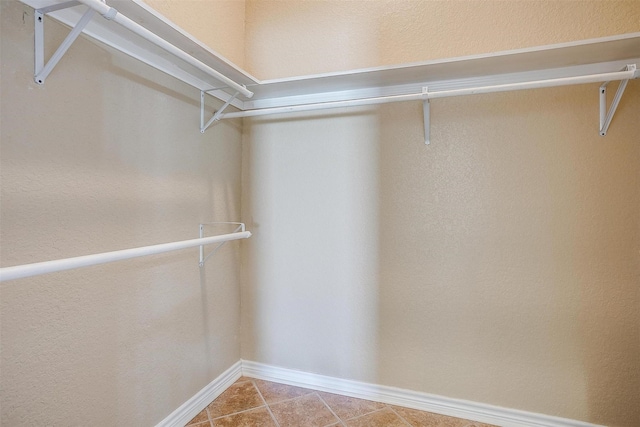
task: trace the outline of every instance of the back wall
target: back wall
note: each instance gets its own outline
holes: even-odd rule
[[[243,217],[255,235],[244,246],[245,263],[242,293],[242,358],[268,364],[615,426],[639,426],[640,410],[635,400],[640,393],[640,143],[640,81],[631,81],[607,137],[598,136],[598,84],[435,100],[431,104],[431,146],[424,146],[421,102],[244,120]],[[494,51],[640,31],[640,2],[554,2],[287,1],[271,2],[255,0],[246,2],[246,64],[260,79],[332,71]]]

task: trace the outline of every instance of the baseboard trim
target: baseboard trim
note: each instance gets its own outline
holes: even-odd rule
[[[242,360],[241,366],[243,376],[276,382],[354,397],[421,410],[506,427],[605,427],[598,425],[575,420],[507,408],[413,391],[387,386],[378,385],[326,376],[273,366],[250,361]]]
[[[207,385],[163,420],[155,426],[158,427],[183,427],[209,404],[236,381],[241,376],[242,368],[242,361],[238,361],[210,383]]]

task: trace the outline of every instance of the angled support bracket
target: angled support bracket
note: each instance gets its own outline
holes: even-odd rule
[[[199,226],[199,237],[204,239],[204,227],[208,225],[217,225],[224,224],[235,225],[237,226],[233,232],[245,232],[245,224],[238,222],[211,222],[209,223],[201,223]],[[203,267],[207,259],[216,253],[226,242],[221,242],[207,255],[205,257],[204,249],[204,245],[199,245],[199,266]]]
[[[76,25],[67,36],[46,64],[44,58],[44,16],[50,12],[76,6],[79,4],[76,0],[67,2],[36,10],[34,14],[35,63],[34,72],[34,78],[35,82],[42,85],[48,76],[69,48],[81,33],[94,15],[95,11],[89,8],[83,15]]]
[[[212,123],[220,120],[221,116],[224,111],[233,101],[239,94],[241,92],[237,92],[228,99],[214,114],[211,118],[206,124],[204,123],[205,105],[205,91],[201,91],[201,103],[200,126],[200,132],[203,133],[210,127]]]
[[[607,112],[607,102],[606,89],[610,81],[605,82],[599,87],[600,114],[600,118],[599,122],[600,128],[599,132],[601,136],[605,136],[611,123],[613,117],[627,85],[629,79],[625,79],[620,81],[615,95],[610,108]],[[622,71],[636,71],[636,64],[628,64]]]
[[[428,88],[423,86],[422,92],[425,96],[423,103],[423,110],[424,128],[425,144],[428,145],[430,144],[430,103],[428,97]]]

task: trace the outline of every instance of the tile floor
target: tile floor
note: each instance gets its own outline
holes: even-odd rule
[[[188,423],[188,427],[357,427],[493,427],[486,424],[364,400],[265,381],[242,377]]]

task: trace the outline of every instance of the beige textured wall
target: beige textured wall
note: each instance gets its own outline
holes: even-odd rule
[[[143,0],[149,5],[202,42],[238,66],[244,68],[245,12],[245,0]]]
[[[79,38],[42,87],[33,83],[33,10],[13,0],[1,0],[1,25],[0,266],[9,266],[198,237],[198,222],[239,219],[240,193],[241,131],[239,122],[220,123],[202,135],[199,131],[199,92],[124,55]],[[14,281],[0,283],[0,388],[1,426],[61,426],[84,425],[113,426],[146,426],[156,424],[239,359],[239,245],[228,244],[199,271],[198,248]],[[68,31],[47,19],[47,52],[51,53]],[[211,234],[229,231],[211,228]]]
[[[356,68],[412,62],[520,48],[639,31],[640,14],[638,1],[541,0],[474,1],[470,0],[444,1],[401,0],[306,1],[286,0],[277,1],[247,0],[246,13],[246,67],[249,72],[262,79],[327,72]]]
[[[242,358],[259,362],[615,426],[640,425],[640,286],[640,81],[632,81],[606,138],[598,137],[597,85],[592,85],[446,99],[432,102],[432,145],[424,146],[420,103],[246,120],[243,159],[243,216],[254,235],[243,251]],[[640,31],[640,2],[437,2],[247,1],[247,69],[262,79],[479,53]]]

